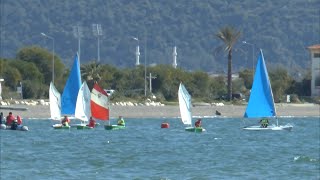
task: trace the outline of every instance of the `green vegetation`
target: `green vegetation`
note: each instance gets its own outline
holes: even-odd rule
[[[1,11],[0,32],[1,40],[0,57],[14,59],[17,51],[25,46],[36,45],[52,51],[52,40],[40,35],[42,31],[54,39],[54,49],[64,63],[68,66],[72,64],[72,57],[78,48],[78,40],[73,33],[73,28],[78,25],[82,29],[81,48],[81,63],[87,63],[97,59],[97,39],[92,30],[92,24],[101,24],[102,32],[100,39],[100,55],[102,64],[107,64],[122,68],[133,68],[135,63],[135,49],[137,42],[133,40],[132,36],[138,37],[140,46],[140,61],[143,62],[146,56],[146,64],[172,64],[172,47],[177,45],[177,55],[178,66],[185,70],[192,71],[198,70],[214,73],[227,73],[228,67],[226,61],[227,57],[223,53],[215,54],[213,49],[220,44],[220,40],[215,38],[215,34],[223,27],[231,25],[242,32],[241,38],[234,46],[232,57],[233,73],[252,68],[261,47],[265,53],[265,58],[268,65],[285,67],[289,74],[295,78],[299,76],[298,72],[304,74],[310,69],[310,56],[307,47],[319,43],[320,21],[319,10],[320,0],[278,0],[268,1],[246,0],[133,0],[107,0],[103,1],[69,0],[1,0]],[[50,75],[43,73],[45,83],[50,79]],[[244,40],[253,45],[240,43]]]
[[[23,96],[25,99],[44,98],[48,98],[48,92],[52,71],[52,54],[46,50],[38,47],[26,47],[19,51],[16,59],[0,59],[0,77],[4,78],[3,89],[3,99],[19,98],[19,95],[15,92],[21,81],[23,86]],[[177,94],[179,83],[183,82],[194,100],[200,102],[214,102],[227,94],[226,81],[225,75],[217,76],[212,76],[202,71],[195,71],[191,72],[178,68],[176,69],[169,65],[158,65],[146,68],[148,73],[152,73],[156,78],[152,80],[152,93],[156,96],[158,101],[172,103],[177,102]],[[121,69],[105,64],[100,64],[93,61],[86,64],[81,64],[81,69],[82,79],[87,81],[90,88],[92,88],[93,82],[96,81],[105,89],[113,89],[117,91],[111,96],[113,100],[132,100],[137,103],[145,100],[144,91],[144,66],[138,66],[134,68],[125,68]],[[275,98],[277,102],[283,102],[286,94],[292,94],[293,100],[299,103],[299,96],[310,96],[310,75],[306,76],[301,82],[297,82],[290,77],[287,71],[283,68],[280,68],[269,71]],[[238,92],[244,94],[248,97],[252,83],[252,70],[246,69],[240,72],[238,79],[234,79],[232,92]],[[62,64],[60,59],[56,54],[55,59],[55,84],[58,90],[62,93],[69,71],[69,69]],[[147,81],[147,98],[152,95],[149,91],[149,81]],[[231,103],[238,103],[234,101]]]

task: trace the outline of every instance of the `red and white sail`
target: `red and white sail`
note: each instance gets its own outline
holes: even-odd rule
[[[93,118],[101,120],[109,120],[109,113],[108,100],[108,96],[106,92],[96,83],[95,83],[91,93],[91,113]]]

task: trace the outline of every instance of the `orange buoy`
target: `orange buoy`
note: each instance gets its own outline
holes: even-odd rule
[[[162,123],[161,126],[161,128],[169,128],[169,123]]]

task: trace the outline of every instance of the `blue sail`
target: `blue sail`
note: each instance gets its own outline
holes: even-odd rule
[[[63,91],[61,103],[61,114],[66,115],[74,115],[75,113],[76,103],[79,90],[81,86],[81,82],[80,65],[78,58],[78,56],[76,53],[74,60],[74,61],[70,74]]]
[[[268,117],[272,117],[276,116],[276,112],[274,104],[273,96],[271,86],[269,79],[268,74],[263,55],[262,50],[260,50],[260,54],[259,55],[255,73],[252,87],[250,96],[247,107],[245,112],[244,117],[249,118]]]

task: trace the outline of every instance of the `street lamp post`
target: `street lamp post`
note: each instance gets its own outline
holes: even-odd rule
[[[140,56],[139,45],[139,39],[136,37],[132,37],[133,40],[137,41],[136,52],[135,51],[136,59],[136,65],[135,63],[136,66],[140,65],[139,56]]]
[[[54,85],[54,75],[55,77],[54,71],[54,67],[55,63],[53,62],[55,62],[54,57],[54,38],[53,37],[46,34],[42,32],[41,35],[52,40],[53,43],[52,44],[53,49],[52,58],[52,82]]]
[[[242,41],[243,44],[247,44],[251,46],[252,46],[252,69],[254,72],[254,44],[246,42],[247,41]]]
[[[97,35],[98,45],[98,60],[97,60],[100,64],[100,40],[99,36],[102,36],[102,31],[101,24],[92,24],[93,32],[96,37]]]

